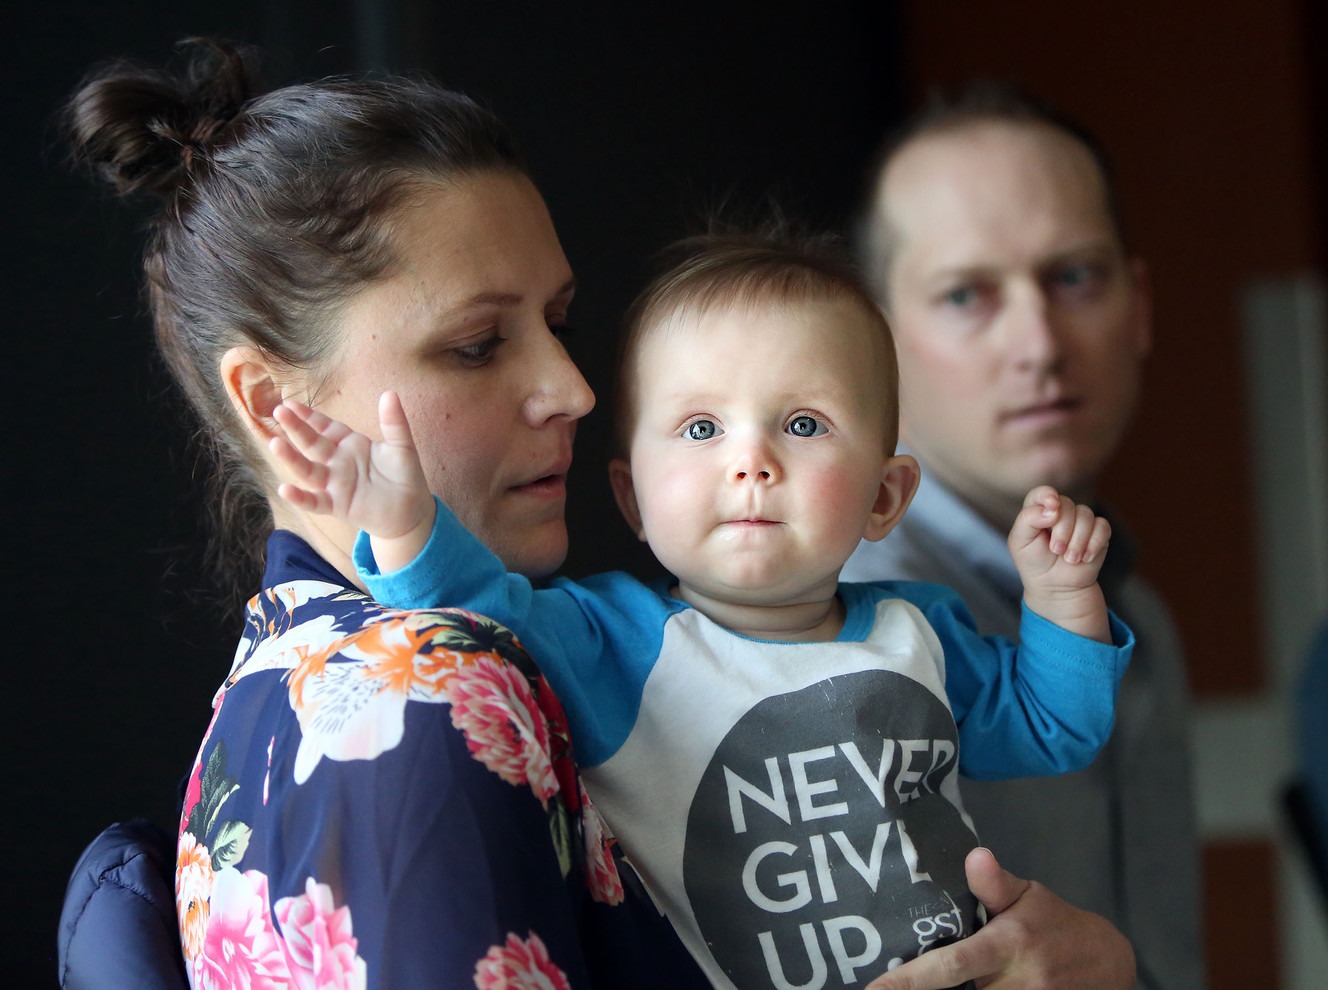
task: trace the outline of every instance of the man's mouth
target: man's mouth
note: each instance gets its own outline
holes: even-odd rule
[[[999,419],[1004,424],[1023,426],[1036,426],[1058,422],[1078,411],[1083,405],[1082,400],[1075,398],[1061,398],[1053,400],[1031,404],[1001,413]]]

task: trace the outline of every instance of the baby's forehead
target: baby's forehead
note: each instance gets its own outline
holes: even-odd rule
[[[713,331],[722,325],[726,332],[741,334],[748,333],[766,340],[773,335],[790,335],[812,331],[832,334],[839,343],[855,348],[861,347],[864,353],[875,352],[881,343],[888,343],[888,329],[875,306],[867,312],[860,301],[845,293],[818,292],[790,294],[771,291],[700,300],[686,300],[659,314],[643,329],[641,344],[655,347],[690,346],[695,335]]]
[[[754,381],[764,381],[768,397],[813,402],[878,403],[887,422],[893,421],[897,404],[897,382],[888,326],[874,305],[866,312],[851,295],[828,294],[784,296],[769,295],[679,306],[657,317],[640,340],[626,387],[637,401],[668,407],[681,402],[712,402],[739,394]]]

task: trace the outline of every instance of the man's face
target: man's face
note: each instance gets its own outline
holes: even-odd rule
[[[1002,517],[1015,511],[1028,489],[1045,482],[1082,496],[1120,441],[1136,401],[1141,362],[1150,344],[1149,312],[1142,265],[1126,257],[1108,211],[1103,181],[1088,151],[1065,134],[1039,125],[982,122],[915,140],[896,155],[878,185],[874,221],[888,223],[894,249],[887,277],[887,307],[899,353],[902,436],[911,449],[942,481],[989,516]]]

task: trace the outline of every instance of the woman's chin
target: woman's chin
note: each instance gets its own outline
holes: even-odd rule
[[[568,537],[565,523],[560,519],[555,522],[549,522],[520,533],[510,531],[500,534],[499,538],[489,543],[490,547],[501,560],[509,571],[536,580],[547,577],[557,571],[565,561],[568,549]]]

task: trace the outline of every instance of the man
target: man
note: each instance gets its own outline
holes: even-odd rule
[[[1102,152],[1080,129],[1008,90],[975,88],[921,112],[884,151],[863,229],[864,266],[892,323],[899,355],[903,441],[923,465],[923,483],[904,521],[886,541],[861,546],[843,573],[846,580],[897,578],[945,583],[965,597],[982,632],[1017,636],[1021,591],[1003,537],[1030,487],[1047,482],[1085,501],[1129,423],[1150,338],[1149,294],[1145,267],[1127,251]],[[993,783],[964,782],[963,797],[981,838],[1010,872],[1040,880],[1071,903],[1110,919],[1134,944],[1140,986],[1181,990],[1203,986],[1197,846],[1188,764],[1184,673],[1176,635],[1158,598],[1132,571],[1131,543],[1117,520],[1101,580],[1111,606],[1136,632],[1139,644],[1122,687],[1113,739],[1087,771],[1062,777]]]

